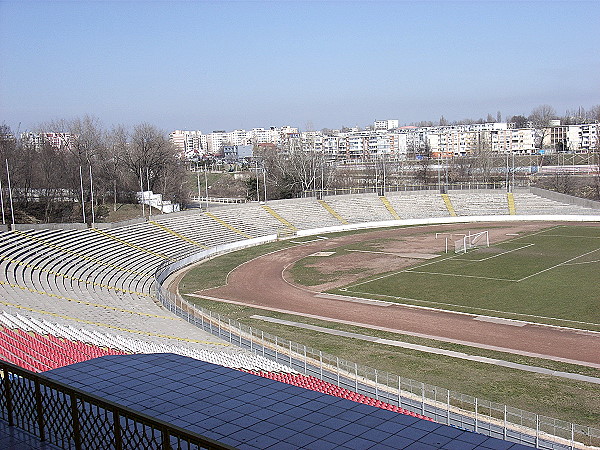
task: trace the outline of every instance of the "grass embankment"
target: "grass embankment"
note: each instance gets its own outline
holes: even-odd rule
[[[600,385],[533,373],[476,362],[333,335],[286,325],[276,324],[250,317],[254,315],[260,315],[405,342],[440,348],[560,371],[600,377],[600,370],[587,367],[516,355],[387,332],[368,329],[254,308],[206,300],[188,296],[188,300],[250,326],[357,363],[405,377],[540,414],[595,427],[600,426]],[[255,257],[293,245],[288,240],[243,250],[216,258],[199,265],[186,274],[180,285],[180,292],[184,294],[225,284],[227,274],[238,265]]]
[[[110,204],[106,204],[109,211],[108,216],[103,219],[103,222],[118,222],[142,217],[142,204],[117,204],[116,211],[114,209],[114,205]],[[147,217],[149,209],[150,207],[150,215],[160,215],[161,211],[158,209],[144,205],[144,212]]]

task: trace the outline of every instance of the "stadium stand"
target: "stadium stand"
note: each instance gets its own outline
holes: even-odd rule
[[[341,225],[344,221],[353,224],[401,219],[446,218],[451,214],[438,191],[390,192],[383,199],[374,194],[333,196],[325,198],[326,206],[313,198],[270,201],[265,205],[251,203],[211,209],[207,214],[202,212],[159,216],[147,222],[106,229],[64,230],[16,230],[0,233],[0,304],[4,311],[0,316],[0,358],[35,372],[45,371],[103,355],[133,353],[170,353],[253,373],[279,381],[394,411],[402,412],[399,407],[348,390],[316,378],[295,373],[288,367],[236,347],[209,334],[165,310],[153,296],[154,273],[159,265],[175,261],[209,247],[236,242],[246,238],[274,235],[283,228],[304,230]],[[449,198],[458,216],[511,214],[507,193],[498,191],[449,191]],[[526,191],[515,191],[513,197],[516,215],[553,214],[598,215],[598,210],[550,200]]]

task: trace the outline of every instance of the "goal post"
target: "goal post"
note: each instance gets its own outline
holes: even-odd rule
[[[454,241],[455,245],[455,253],[465,253],[471,249],[485,247],[489,247],[489,233],[486,229],[486,231],[479,232],[474,234],[469,233],[461,239]]]

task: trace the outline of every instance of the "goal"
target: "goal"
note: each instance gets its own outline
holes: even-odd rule
[[[469,233],[461,239],[455,241],[455,253],[465,253],[469,250],[476,248],[489,247],[489,234],[487,230],[473,234]]]

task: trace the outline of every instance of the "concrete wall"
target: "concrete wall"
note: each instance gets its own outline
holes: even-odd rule
[[[84,223],[49,223],[45,224],[16,224],[12,225],[12,230],[80,230],[87,229],[88,225]]]
[[[141,217],[118,222],[110,223],[94,223],[94,227],[98,229],[109,229],[123,227],[146,222],[146,217]]]
[[[548,190],[543,189],[534,187],[530,187],[529,192],[538,196],[564,203],[571,204],[578,206],[596,209],[600,209],[600,202],[581,198]]]

